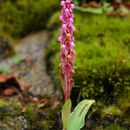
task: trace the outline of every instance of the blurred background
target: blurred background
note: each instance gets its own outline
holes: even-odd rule
[[[60,119],[60,111],[62,104],[62,90],[60,82],[59,69],[59,43],[57,39],[60,34],[59,30],[61,25],[59,20],[60,12],[60,0],[0,0],[0,99],[0,129],[14,130],[14,125],[17,130],[62,130],[62,125]],[[75,16],[75,24],[76,28],[75,37],[75,48],[76,52],[75,67],[75,73],[74,77],[75,81],[75,85],[72,91],[71,98],[73,101],[74,106],[80,101],[84,99],[96,99],[96,104],[89,113],[83,130],[130,130],[130,0],[74,0],[75,8],[74,12]]]

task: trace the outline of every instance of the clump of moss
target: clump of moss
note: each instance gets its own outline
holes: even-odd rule
[[[57,12],[53,14],[49,20],[48,24],[47,25],[48,28],[51,29],[55,29],[59,26],[60,22],[59,20],[60,12],[58,10]]]
[[[59,117],[60,117],[59,113],[59,109],[58,107],[55,109],[51,108],[51,106],[47,106],[43,108],[38,106],[40,105],[33,102],[31,102],[31,101],[27,95],[24,95],[24,97],[21,95],[17,95],[19,96],[7,97],[6,97],[0,100],[0,129],[7,129],[14,130],[14,129],[18,130],[22,129],[29,130],[56,130],[61,129],[60,125],[61,125]]]
[[[104,15],[97,16],[94,15],[84,14],[76,12],[75,15],[75,21],[76,19],[75,25],[77,29],[75,33],[75,38],[76,38],[75,42],[76,44],[75,48],[77,55],[76,54],[75,68],[76,74],[74,75],[75,81],[75,88],[72,89],[79,88],[80,98],[95,98],[102,101],[107,104],[114,102],[118,99],[119,95],[126,91],[130,89],[130,80],[129,82],[130,74],[130,58],[129,47],[125,43],[124,39],[126,39],[129,34],[130,28],[129,22],[129,18],[123,19],[123,20],[117,17],[115,18],[108,17]],[[54,38],[48,48],[48,56],[49,60],[52,65],[51,67],[54,80],[55,80],[56,86],[60,87],[59,72],[58,63],[59,65],[59,45],[57,40],[58,34],[58,29],[55,33]],[[72,91],[72,98],[74,94]],[[129,37],[128,40],[129,42]]]
[[[8,104],[3,100],[0,100],[0,107],[2,107]]]
[[[49,107],[45,108],[42,111],[42,107],[41,109],[31,104],[26,106],[23,114],[25,118],[28,122],[28,124],[27,129],[34,130],[36,129],[41,130],[49,130],[53,129],[52,130],[56,127],[57,130],[58,129],[60,124],[59,124],[56,126],[55,125],[57,121],[57,123],[59,122],[58,119],[57,114],[57,110],[54,110]],[[35,121],[35,126],[34,124]],[[55,120],[56,118],[57,120]]]
[[[116,116],[114,117],[121,116],[122,115],[122,111],[115,105],[110,105],[112,106],[106,107],[102,110],[102,116]]]
[[[59,4],[57,4],[58,2],[53,0],[49,0],[49,2],[46,0],[36,0],[38,1],[32,0],[34,1],[26,0],[21,0],[23,1],[16,0],[14,1],[8,0],[4,1],[2,1],[0,5],[1,11],[0,9],[1,22],[0,20],[1,25],[1,29],[0,30],[12,35],[12,36],[16,37],[23,36],[33,31],[35,31],[40,30],[46,28],[46,25],[49,18],[53,13],[55,11],[59,9]]]
[[[76,47],[75,45],[76,54],[75,69],[76,73],[74,76],[75,81],[75,85],[72,91],[71,97],[76,103],[80,100],[87,98],[93,98],[97,100],[97,102],[101,102],[100,110],[96,106],[96,112],[101,116],[99,119],[100,121],[99,126],[99,129],[101,125],[106,126],[106,123],[111,124],[111,121],[118,120],[118,123],[125,125],[129,127],[129,114],[125,114],[130,110],[129,105],[130,100],[127,93],[130,89],[130,55],[129,46],[130,40],[129,36],[130,26],[129,22],[130,18],[121,19],[117,17],[113,18],[102,15],[98,16],[87,14],[83,14],[75,11],[75,21],[76,19],[75,25],[77,29],[75,33],[75,39]],[[57,87],[61,88],[59,69],[58,64],[60,63],[59,54],[59,44],[57,40],[59,33],[59,28],[53,33],[54,37],[48,47],[47,56],[48,64],[56,86]],[[109,107],[103,107],[107,105]],[[120,96],[124,95],[123,98]]]
[[[130,91],[129,91],[125,93],[124,93],[121,95],[120,96],[117,102],[119,107],[120,107],[121,110],[122,108],[122,111],[127,112],[130,108]],[[129,114],[130,114],[130,113],[129,112]]]
[[[118,100],[117,99],[117,104],[121,111],[123,112],[123,116],[125,124],[129,126],[130,122],[130,91],[129,91],[125,93],[124,93],[121,95],[120,96]]]
[[[126,129],[121,127],[119,124],[115,123],[112,124],[105,129],[106,130],[126,130]]]

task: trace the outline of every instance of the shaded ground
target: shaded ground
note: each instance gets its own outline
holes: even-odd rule
[[[32,97],[24,93],[15,96],[3,98],[0,101],[0,130],[61,130],[60,115],[60,100],[52,100],[45,98]]]
[[[14,64],[12,58],[5,60],[0,63],[0,67],[7,65],[11,68],[12,73],[13,73],[19,74],[23,81],[31,83],[32,85],[30,92],[35,95],[53,94],[53,95],[57,94],[57,91],[55,90],[53,82],[47,73],[46,68],[45,56],[46,46],[48,39],[48,33],[44,31],[39,33],[30,35],[22,39],[15,47],[16,55],[26,57],[24,62]]]
[[[43,32],[38,32],[40,33],[30,35],[24,38],[15,46],[16,56],[24,57],[22,61],[20,62],[17,61],[18,59],[14,61],[14,57],[1,61],[0,66],[1,67],[9,66],[8,67],[13,72],[11,73],[20,75],[22,81],[26,83],[30,83],[33,85],[32,86],[29,91],[31,95],[27,92],[20,93],[16,95],[8,97],[0,97],[0,130],[61,130],[60,115],[60,110],[61,110],[60,106],[61,102],[59,98],[60,93],[59,91],[55,89],[53,82],[49,75],[47,74],[45,56],[46,46],[48,42],[49,37],[47,32],[45,31]],[[32,96],[32,94],[35,95],[40,95],[38,96]],[[48,96],[44,95],[49,95],[49,98]]]

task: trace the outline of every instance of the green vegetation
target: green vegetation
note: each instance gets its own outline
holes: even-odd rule
[[[21,0],[23,1],[16,0],[14,1],[8,0],[4,1],[1,1],[0,8],[1,8],[0,11],[1,20],[0,23],[0,33],[7,32],[5,33],[11,34],[11,35],[16,37],[19,36],[23,36],[29,33],[30,32],[43,29],[45,28],[49,17],[51,16],[54,11],[59,9],[59,6],[58,1],[52,0],[32,0]]]
[[[105,130],[127,130],[125,129],[120,127],[120,125],[116,123],[112,124],[112,125],[107,127]]]
[[[98,124],[104,124],[107,118],[113,119],[120,118],[121,120],[124,119],[122,122],[124,125],[129,127],[130,121],[129,115],[130,105],[130,46],[130,26],[129,22],[130,18],[128,17],[124,18],[116,17],[109,17],[105,15],[101,15],[97,16],[83,13],[75,12],[75,24],[76,28],[75,37],[75,48],[76,52],[75,67],[76,72],[74,76],[75,81],[75,85],[72,91],[72,95],[71,96],[74,101],[78,102],[84,98],[97,100],[97,105],[95,111],[101,115],[102,121]],[[56,40],[59,35],[59,28],[53,33],[54,37],[48,47],[47,58],[49,61],[48,63],[54,80],[57,87],[61,88],[59,69],[58,64],[60,63],[59,58],[59,42]],[[55,19],[57,19],[56,14],[55,17],[53,15],[53,24]],[[116,127],[117,126],[112,126],[108,128]]]
[[[60,127],[60,124],[57,124],[58,118],[58,112],[60,108],[59,107],[55,108],[50,107],[52,106],[47,106],[46,108],[38,107],[38,104],[33,103],[35,102],[30,102],[24,94],[24,98],[22,95],[17,95],[19,96],[7,97],[5,98],[0,100],[0,129],[21,130],[19,129],[34,130],[51,130],[49,129],[58,130],[56,129]]]
[[[110,104],[116,100],[117,100],[120,95],[125,92],[130,90],[130,80],[129,82],[130,74],[130,38],[129,34],[130,30],[129,17],[122,19],[118,17],[112,18],[113,17],[108,17],[104,15],[96,16],[88,14],[82,14],[75,12],[75,21],[76,19],[75,25],[77,29],[75,33],[75,39],[76,37],[75,44],[76,44],[75,49],[77,54],[76,57],[75,66],[76,74],[74,75],[75,81],[75,88],[79,89],[79,98],[92,98],[103,101],[106,104]],[[49,50],[47,57],[52,64],[53,73],[56,86],[60,87],[59,72],[58,63],[59,65],[59,44],[57,40],[59,30],[54,34],[55,38],[52,41],[48,48]],[[74,95],[74,93],[71,94]]]
[[[111,105],[111,106],[104,108],[103,111],[102,116],[105,116],[103,117],[108,116],[121,116],[123,112],[120,110],[119,109],[116,105]]]

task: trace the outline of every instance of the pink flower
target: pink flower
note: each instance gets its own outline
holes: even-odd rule
[[[74,3],[73,5],[72,0],[62,0],[61,3],[62,8],[61,13],[61,15],[59,19],[62,21],[62,26],[60,30],[61,34],[58,39],[59,40],[61,44],[60,51],[60,57],[61,61],[60,66],[61,80],[64,93],[64,96],[65,100],[69,98],[71,93],[72,88],[74,85],[73,75],[74,73],[74,65],[75,51],[73,50],[74,44],[74,35],[75,27],[73,26],[74,18],[73,10],[74,8]]]

